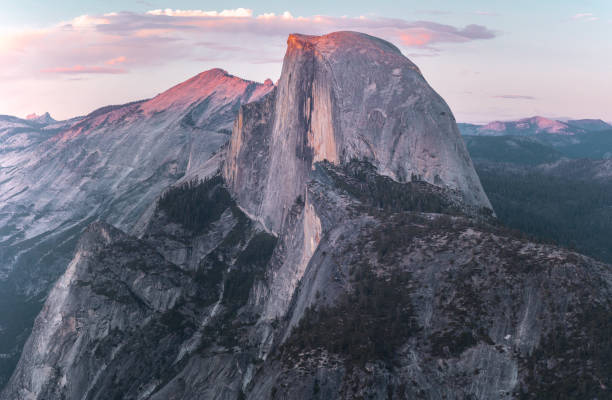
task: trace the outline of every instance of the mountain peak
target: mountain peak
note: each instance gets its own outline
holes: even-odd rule
[[[540,116],[535,116],[527,120],[535,125],[538,129],[542,130],[548,133],[559,133],[567,131],[568,126],[564,123],[559,121],[547,118]]]
[[[267,85],[239,78],[230,74],[224,70],[219,68],[215,68],[203,72],[181,83],[158,95],[152,99],[142,104],[141,109],[147,114],[173,109],[188,107],[195,102],[202,100],[214,94],[216,98],[225,100],[233,98],[245,97],[244,102],[254,101],[271,90],[271,86],[266,90],[257,90]]]
[[[296,33],[290,34],[287,41],[288,47],[288,51],[296,49],[300,49],[309,46],[315,46],[320,50],[349,49],[353,47],[359,47],[362,51],[369,48],[381,50],[385,52],[390,52],[401,55],[401,51],[397,47],[390,43],[381,39],[360,32],[350,31],[340,31],[318,36],[308,35]]]
[[[191,79],[217,79],[225,77],[234,77],[225,70],[221,68],[212,68],[212,69],[204,71],[198,74]]]
[[[571,135],[573,133],[567,123],[540,116],[534,116],[513,121],[494,121],[477,128],[477,134],[490,135],[525,135],[533,133],[535,134],[542,133]]]
[[[473,206],[491,208],[475,172],[451,111],[442,99],[427,83],[417,67],[394,46],[383,40],[358,32],[336,32],[321,36],[291,34],[287,41],[287,49],[274,99],[267,98],[258,105],[249,105],[239,115],[233,131],[224,173],[241,204],[250,213],[262,219],[270,230],[279,232],[286,214],[297,197],[302,196],[316,163],[325,160],[335,164],[347,163],[354,159],[368,161],[382,174],[400,182],[407,182],[414,178],[457,191],[465,196],[465,202]],[[255,172],[253,164],[255,159],[266,161]],[[260,199],[253,196],[254,192],[260,193]]]
[[[54,122],[56,122],[56,120],[52,118],[49,112],[45,112],[45,113],[41,115],[37,115],[36,113],[32,113],[26,116],[26,119],[32,121],[42,124],[46,124],[44,125],[50,124]]]

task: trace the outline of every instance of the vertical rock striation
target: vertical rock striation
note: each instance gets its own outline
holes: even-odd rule
[[[479,207],[491,207],[474,170],[451,111],[443,100],[427,83],[417,67],[388,42],[358,32],[337,32],[323,36],[290,35],[281,75],[275,95],[258,105],[252,105],[242,110],[236,123],[224,172],[226,179],[242,205],[252,214],[262,219],[271,230],[279,233],[291,205],[298,196],[304,196],[306,183],[315,162],[327,160],[333,163],[344,163],[354,159],[368,160],[382,173],[402,183],[416,178],[461,192],[466,203]],[[259,160],[260,167],[254,173],[250,167]],[[255,199],[251,192],[261,193]]]
[[[332,226],[323,226],[308,194],[307,186],[317,163],[325,160],[337,165],[356,159],[369,161],[380,173],[400,182],[422,180],[458,193],[466,205],[478,208],[491,208],[460,135],[452,113],[444,101],[427,83],[417,67],[388,42],[358,32],[337,32],[322,36],[289,35],[280,81],[273,92],[259,102],[243,106],[235,122],[223,172],[226,182],[244,211],[271,231],[282,236],[281,241],[286,243],[286,252],[272,267],[271,291],[266,298],[264,318],[272,319],[284,315],[298,283],[323,234]],[[303,201],[303,211],[297,216],[291,215],[296,204]]]

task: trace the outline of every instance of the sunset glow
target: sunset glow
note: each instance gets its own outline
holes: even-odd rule
[[[321,34],[341,30],[355,30],[372,34],[392,42],[426,72],[426,78],[447,100],[459,120],[476,122],[536,115],[555,117],[594,117],[612,120],[612,111],[605,103],[612,88],[604,66],[612,64],[612,58],[606,38],[612,35],[612,6],[582,7],[566,1],[533,7],[524,15],[509,5],[493,7],[489,2],[473,1],[427,10],[411,1],[394,10],[390,4],[352,6],[350,15],[342,14],[340,5],[284,10],[277,4],[245,3],[222,9],[206,8],[202,2],[180,1],[169,7],[153,7],[142,2],[109,2],[106,9],[62,6],[49,17],[39,7],[36,26],[11,16],[12,6],[0,18],[0,62],[4,66],[0,73],[0,114],[23,115],[48,111],[56,118],[67,118],[86,113],[104,104],[115,104],[151,97],[173,85],[209,68],[220,67],[244,78],[260,81],[278,78],[286,38],[289,33]]]

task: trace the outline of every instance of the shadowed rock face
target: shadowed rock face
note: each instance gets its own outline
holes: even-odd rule
[[[355,158],[370,161],[382,173],[400,182],[410,181],[415,176],[430,183],[460,191],[469,205],[491,208],[460,136],[453,115],[444,101],[427,83],[416,66],[401,54],[396,47],[382,40],[357,32],[338,32],[323,36],[290,35],[282,72],[274,98],[263,102],[256,111],[251,107],[241,113],[234,126],[234,132],[224,173],[227,180],[243,206],[252,214],[262,219],[271,230],[279,231],[290,206],[297,196],[304,195],[304,186],[315,162],[325,160],[335,163],[343,163]],[[252,160],[255,152],[258,160],[265,159],[255,177],[247,161]],[[262,192],[261,198],[252,199],[252,191]]]

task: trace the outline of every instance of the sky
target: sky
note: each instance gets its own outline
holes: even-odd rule
[[[458,121],[480,123],[539,115],[554,118],[599,118],[612,122],[612,0],[518,0],[482,1],[478,0],[328,1],[313,0],[296,2],[271,0],[248,1],[144,0],[19,0],[0,0],[0,114],[22,116],[49,111],[55,119],[64,119],[88,113],[102,106],[149,98],[201,72],[218,66],[241,78],[259,81],[279,78],[288,33],[323,34],[340,30],[354,30],[371,34],[392,42],[419,67],[430,84],[448,102]]]

